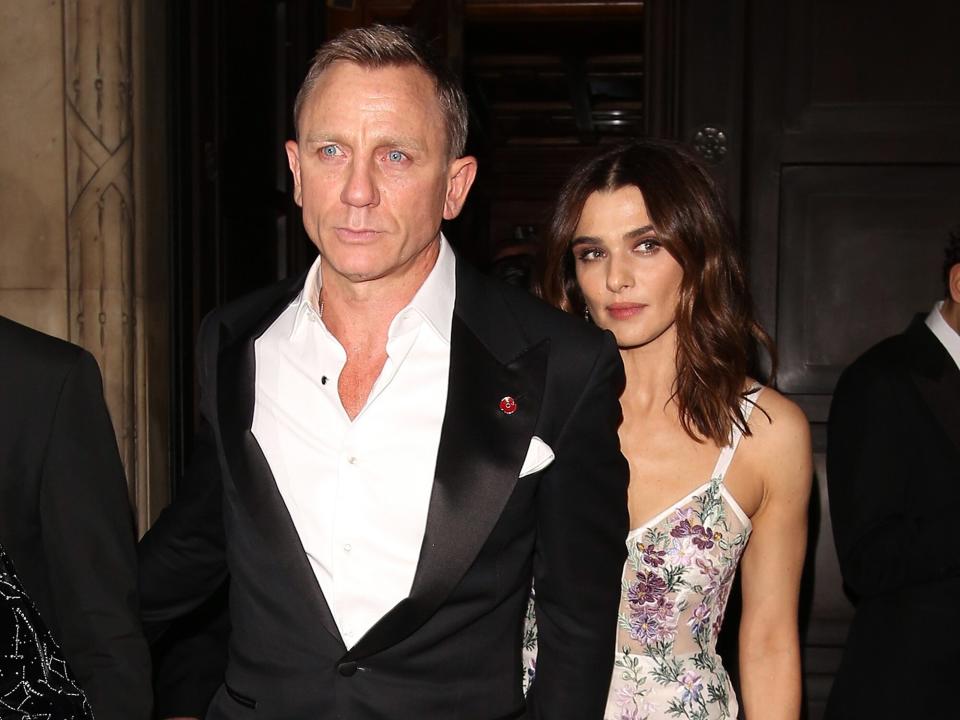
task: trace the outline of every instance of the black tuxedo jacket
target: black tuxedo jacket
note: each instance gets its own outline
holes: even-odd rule
[[[943,717],[950,714],[942,692],[960,672],[960,625],[953,620],[960,600],[960,544],[955,511],[960,505],[960,370],[920,316],[903,334],[887,339],[867,352],[843,373],[835,393],[829,421],[828,478],[832,523],[844,580],[858,605],[826,714],[831,718],[882,718]]]
[[[140,720],[149,717],[151,701],[149,653],[138,618],[135,539],[124,474],[103,396],[99,370],[93,356],[79,348],[0,317],[0,542],[6,549],[28,594],[32,597],[83,688],[98,720]]]
[[[225,683],[212,702],[207,718],[295,718],[489,720],[521,717],[580,720],[600,720],[611,675],[622,567],[625,558],[627,466],[617,440],[623,371],[613,338],[516,290],[486,278],[458,260],[448,396],[424,540],[411,592],[347,651],[266,462],[250,430],[254,404],[254,342],[302,287],[302,280],[274,287],[221,309],[204,321],[200,343],[203,431],[194,479],[141,543],[141,589],[145,621],[162,624],[190,609],[229,574],[232,630]],[[538,679],[526,702],[521,691],[521,634],[531,577],[536,577],[539,635]],[[557,459],[541,472],[517,478],[534,434],[552,447]],[[501,398],[514,396],[518,410],[509,416],[499,409]]]

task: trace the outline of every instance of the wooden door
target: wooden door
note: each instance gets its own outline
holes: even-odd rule
[[[839,659],[853,609],[842,589],[832,538],[825,485],[825,427],[832,391],[842,369],[873,343],[903,330],[916,312],[927,312],[942,293],[939,271],[948,230],[960,221],[960,62],[957,55],[958,5],[947,0],[912,5],[862,0],[784,0],[749,3],[745,37],[743,227],[749,250],[751,284],[763,324],[775,334],[780,355],[779,388],[803,406],[812,424],[817,477],[811,513],[811,545],[805,585],[803,626],[805,689],[808,718],[820,718]]]

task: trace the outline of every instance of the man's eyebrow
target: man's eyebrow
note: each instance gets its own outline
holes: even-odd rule
[[[312,132],[305,135],[303,141],[305,144],[326,142],[338,142],[338,139],[334,136],[330,134],[316,132]]]
[[[373,143],[375,147],[391,147],[408,148],[419,151],[423,151],[424,147],[422,142],[413,137],[407,136],[387,136],[386,135],[373,138]],[[340,143],[344,141],[334,133],[325,133],[321,132],[312,132],[305,135],[304,144],[312,144],[329,142],[332,143]]]
[[[374,143],[376,147],[390,147],[409,148],[415,150],[423,150],[424,146],[422,142],[413,137],[400,135],[402,136],[381,136],[374,139]]]

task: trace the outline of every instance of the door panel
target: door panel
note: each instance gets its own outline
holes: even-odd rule
[[[825,480],[825,429],[833,388],[842,369],[872,344],[903,329],[915,313],[928,311],[942,290],[938,271],[949,229],[960,221],[960,69],[954,54],[960,6],[946,0],[930,1],[915,9],[891,1],[843,0],[787,0],[778,3],[754,2],[747,7],[743,213],[751,286],[761,322],[774,334],[780,354],[779,386],[806,411],[813,431],[817,479],[811,511],[810,543],[801,608],[806,718],[820,718],[839,662],[852,609],[843,592],[833,544]]]
[[[780,388],[787,393],[830,394],[843,368],[879,338],[902,332],[915,312],[928,310],[942,294],[939,277],[944,239],[960,208],[960,166],[796,166],[784,168],[781,178],[781,203],[777,323],[780,355]]]

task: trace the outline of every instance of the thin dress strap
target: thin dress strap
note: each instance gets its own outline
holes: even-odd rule
[[[735,452],[742,438],[743,433],[740,427],[734,424],[730,443],[722,449],[710,479],[718,479],[722,482],[733,458]],[[749,418],[763,387],[756,388],[747,394],[741,401],[741,409],[745,421],[749,421]]]

